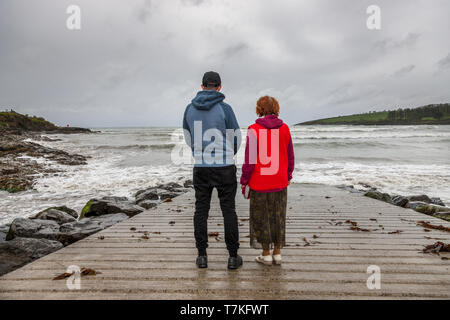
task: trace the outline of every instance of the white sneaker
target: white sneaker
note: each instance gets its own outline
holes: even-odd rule
[[[273,255],[273,260],[276,265],[281,265],[282,257],[281,259],[281,254],[276,254],[278,255]]]
[[[272,265],[273,261],[273,259],[271,255],[268,255],[266,256],[261,255],[255,258],[256,261],[265,265]]]

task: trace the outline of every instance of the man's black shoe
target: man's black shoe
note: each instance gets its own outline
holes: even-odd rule
[[[232,257],[230,256],[228,260],[228,269],[236,269],[242,266],[243,262],[242,257],[238,255],[236,256],[238,257]]]
[[[204,256],[198,256],[196,260],[196,265],[197,263],[198,268],[207,268],[207,257],[206,255]]]

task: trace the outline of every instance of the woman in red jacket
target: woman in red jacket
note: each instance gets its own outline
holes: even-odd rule
[[[243,195],[249,187],[250,209],[250,243],[253,248],[263,249],[262,254],[256,258],[256,261],[267,265],[281,264],[281,250],[285,243],[285,228],[287,197],[287,187],[290,182],[294,168],[294,152],[289,128],[279,117],[279,105],[277,99],[267,96],[263,96],[257,102],[256,112],[259,117],[248,129],[245,154],[245,161],[242,168],[241,184]],[[272,246],[273,250],[273,255],[269,254]]]

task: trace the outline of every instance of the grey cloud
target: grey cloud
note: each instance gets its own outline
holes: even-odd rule
[[[230,46],[224,49],[222,54],[223,58],[230,58],[244,51],[248,50],[249,46],[247,44],[243,43],[238,43],[238,44]]]
[[[363,98],[370,98],[375,96],[381,93],[380,89],[369,85],[369,86],[360,85],[360,84],[347,83],[340,87],[332,91],[327,95],[325,96],[324,103],[326,104],[337,105],[346,104],[357,101],[361,100]]]
[[[393,77],[401,77],[406,75],[411,72],[415,69],[415,65],[407,65],[409,66],[405,66],[399,69],[392,74]]]
[[[153,6],[152,0],[144,0],[142,4],[137,8],[136,13],[136,17],[140,22],[145,24],[152,14]]]
[[[446,69],[450,67],[450,52],[447,56],[438,61],[438,66],[442,69]]]
[[[412,46],[416,44],[420,36],[419,34],[415,33],[408,33],[408,34],[405,38],[401,40],[396,42],[394,45],[396,47],[408,47]]]
[[[398,39],[387,38],[380,41],[375,42],[374,47],[377,50],[384,53],[393,50],[404,48],[410,48],[414,46],[418,41],[420,37],[420,35],[416,33],[408,33],[404,38]]]
[[[182,3],[186,5],[190,5],[197,6],[201,5],[206,2],[204,1],[206,0],[182,0]]]
[[[316,118],[386,109],[392,106],[417,106],[450,101],[450,72],[435,72],[450,69],[450,38],[443,30],[450,30],[450,21],[447,16],[450,6],[447,0],[428,2],[417,0],[378,0],[383,16],[383,28],[377,31],[369,31],[365,26],[366,8],[371,2],[355,0],[285,1],[259,0],[232,1],[210,0],[127,0],[76,0],[82,9],[82,30],[73,33],[65,28],[66,9],[72,0],[0,0],[0,107],[11,106],[19,112],[43,116],[58,124],[78,126],[179,126],[185,108],[199,89],[203,71],[216,70],[221,74],[226,100],[234,109],[239,122],[244,127],[255,119],[255,104],[258,97],[267,94],[277,97],[280,103],[282,118],[291,124]]]

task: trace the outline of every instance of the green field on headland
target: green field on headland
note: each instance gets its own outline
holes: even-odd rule
[[[328,118],[321,119],[300,123],[296,125],[313,125],[317,124],[324,125],[409,125],[432,124],[450,124],[450,103],[445,104],[436,104],[424,106],[416,108],[409,108],[386,111],[373,112]]]

